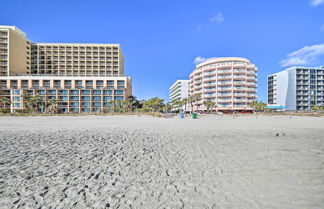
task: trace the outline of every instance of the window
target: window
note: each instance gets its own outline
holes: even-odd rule
[[[115,90],[115,95],[123,95],[124,93],[124,91],[122,90]]]
[[[68,91],[66,90],[62,90],[61,92],[60,90],[60,95],[67,95],[68,93]]]
[[[13,93],[15,95],[20,95],[20,90],[14,90]]]
[[[105,90],[104,93],[106,95],[112,95],[112,90]]]
[[[21,104],[19,103],[13,103],[13,107],[16,108],[20,108],[21,106]]]
[[[13,101],[20,101],[21,99],[22,98],[18,96],[14,96],[13,99]]]
[[[71,99],[73,101],[78,101],[79,99],[79,97],[77,96],[72,96]]]
[[[69,98],[65,96],[61,96],[60,99],[60,100],[65,101],[69,100],[67,99]]]
[[[89,96],[85,96],[81,98],[83,99],[81,100],[86,101],[90,101],[90,97]]]
[[[92,98],[94,99],[92,100],[97,101],[101,101],[101,97],[100,96],[96,96]]]
[[[112,97],[110,96],[106,96],[102,99],[105,101],[112,101]]]
[[[88,90],[83,90],[82,93],[84,95],[90,95],[90,91]]]
[[[71,95],[78,95],[79,93],[79,91],[77,90],[72,90],[71,93]]]
[[[120,100],[124,100],[124,97],[122,96],[117,96],[116,95],[115,100],[120,101]]]

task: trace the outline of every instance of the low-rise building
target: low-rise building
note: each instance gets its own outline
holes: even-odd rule
[[[119,77],[78,77],[56,76],[5,76],[0,78],[0,98],[4,97],[9,99],[10,103],[3,107],[3,104],[0,104],[1,107],[7,109],[12,113],[18,112],[24,109],[24,93],[32,96],[39,95],[42,99],[42,103],[37,111],[46,112],[46,108],[50,100],[55,100],[58,104],[58,111],[64,113],[96,113],[105,112],[112,107],[114,101],[127,101],[132,92],[131,79],[125,76]]]

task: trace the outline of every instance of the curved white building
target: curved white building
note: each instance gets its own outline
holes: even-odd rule
[[[194,103],[194,111],[207,111],[207,107],[203,103],[209,100],[215,103],[215,107],[211,109],[226,112],[248,112],[252,111],[249,104],[257,99],[256,92],[257,94],[257,67],[247,59],[244,58],[229,57],[225,58],[217,58],[209,59],[197,65],[195,70],[190,75],[190,95],[200,94],[201,98],[198,102]]]

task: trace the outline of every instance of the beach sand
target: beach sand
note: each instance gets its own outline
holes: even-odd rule
[[[254,209],[291,209],[317,209],[324,208],[324,117],[254,116],[235,117],[231,116],[207,116],[194,120],[190,118],[159,118],[147,116],[81,116],[77,117],[54,116],[50,117],[0,117],[0,209],[10,208],[61,209],[74,208],[134,208],[147,209],[162,208],[175,209],[179,208],[191,209],[215,208]]]

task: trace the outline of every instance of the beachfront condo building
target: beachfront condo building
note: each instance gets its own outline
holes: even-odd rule
[[[225,58],[212,58],[196,65],[196,69],[190,74],[190,95],[198,95],[201,97],[194,104],[193,110],[203,112],[208,110],[208,107],[204,104],[206,100],[214,102],[215,106],[211,108],[211,110],[225,112],[251,112],[252,108],[248,105],[257,99],[257,67],[248,60],[244,58],[227,57]]]
[[[132,88],[131,79],[124,75],[124,59],[120,44],[55,43],[33,43],[27,39],[26,34],[14,26],[0,26],[0,98],[4,97],[10,100],[9,104],[0,104],[0,108],[5,108],[9,110],[13,113],[24,109],[23,94],[28,94],[32,96],[38,95],[43,98],[41,111],[45,111],[49,100],[57,100],[60,112],[86,113],[101,112],[109,108],[113,101],[127,101],[128,97],[132,95]]]
[[[292,67],[277,73],[267,76],[268,84],[268,103],[272,105],[277,105],[284,106],[286,110],[291,111],[298,111],[309,110],[315,106],[324,106],[324,67]]]
[[[189,97],[189,86],[190,80],[177,80],[169,89],[169,101],[173,103],[174,105],[172,111],[179,110],[180,107],[183,111],[186,111],[187,109],[184,105],[181,107],[178,105],[176,105],[176,101],[180,101],[184,99]]]
[[[25,107],[26,101],[24,101],[25,95],[33,96],[37,95],[41,97],[41,103],[38,108],[38,112],[45,112],[51,100],[56,100],[58,107],[58,111],[62,113],[99,113],[111,111],[113,106],[120,105],[118,102],[128,100],[128,97],[131,96],[132,88],[130,78],[125,76],[113,77],[81,77],[59,76],[43,76],[27,75],[25,76],[6,76],[0,77],[0,97],[8,98],[10,102],[6,104],[0,104],[1,108],[10,109],[11,113],[22,111]]]

